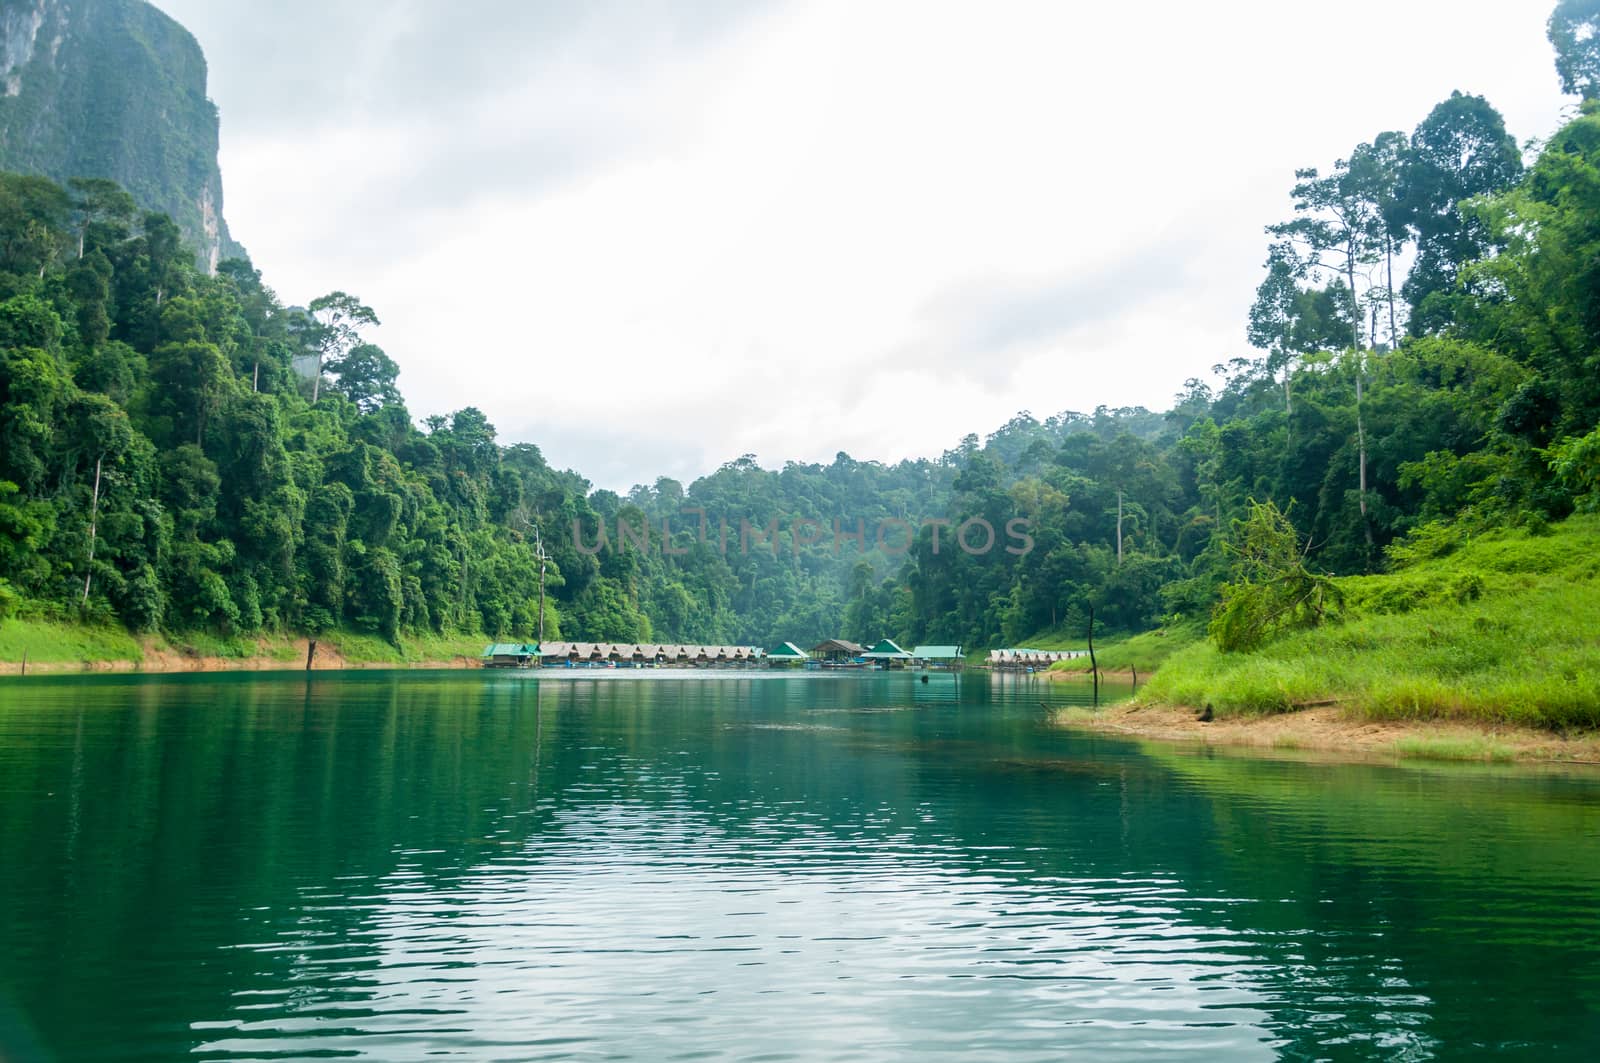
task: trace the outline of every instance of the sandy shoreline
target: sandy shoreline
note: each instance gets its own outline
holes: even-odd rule
[[[1364,759],[1406,757],[1468,761],[1535,761],[1600,765],[1600,734],[1588,733],[1568,737],[1534,729],[1453,721],[1376,720],[1352,715],[1335,706],[1260,717],[1240,717],[1200,722],[1193,710],[1179,707],[1120,705],[1101,710],[1067,709],[1057,712],[1055,721],[1065,727],[1157,741],[1254,750],[1306,750]]]

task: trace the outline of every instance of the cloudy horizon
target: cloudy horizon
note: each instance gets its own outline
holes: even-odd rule
[[[200,39],[220,120],[228,224],[283,301],[302,304],[334,288],[361,296],[385,323],[372,337],[402,366],[401,387],[416,417],[475,405],[494,421],[503,443],[535,442],[550,461],[617,491],[667,475],[687,482],[746,452],[769,468],[787,461],[932,457],[1027,410],[1038,416],[1105,405],[1166,409],[1185,380],[1246,351],[1245,320],[1267,249],[1263,226],[1288,217],[1294,168],[1329,165],[1384,129],[1410,130],[1453,89],[1486,96],[1521,142],[1553,132],[1564,109],[1543,24],[1551,5],[1353,1],[1331,22],[1306,5],[1154,3],[1112,11],[1056,4],[630,3],[456,5],[155,0]]]

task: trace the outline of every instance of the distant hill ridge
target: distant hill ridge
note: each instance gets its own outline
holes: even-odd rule
[[[108,177],[128,190],[142,208],[170,214],[209,271],[222,259],[243,254],[224,221],[221,173],[218,163],[218,113],[206,94],[207,67],[200,45],[183,26],[142,0],[0,0],[0,169],[39,174],[63,182],[72,177]]]

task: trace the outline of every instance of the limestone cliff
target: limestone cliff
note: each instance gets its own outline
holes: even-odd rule
[[[222,214],[222,184],[218,160],[218,114],[206,93],[206,63],[198,42],[177,22],[141,0],[0,0],[0,169],[41,174],[60,181],[76,176],[111,178],[128,190],[143,208],[165,212],[175,220],[208,269],[224,258],[244,253],[230,236]]]

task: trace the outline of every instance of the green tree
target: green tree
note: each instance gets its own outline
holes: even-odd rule
[[[1367,295],[1369,311],[1369,346],[1377,348],[1377,321],[1380,308],[1386,310],[1387,344],[1391,349],[1399,344],[1401,334],[1396,307],[1398,291],[1394,279],[1394,262],[1408,239],[1400,184],[1402,172],[1412,153],[1406,136],[1397,130],[1377,135],[1372,142],[1358,145],[1349,158],[1347,178],[1355,194],[1370,206],[1369,236],[1381,266],[1381,279],[1370,284]]]
[[[67,183],[72,195],[72,208],[75,220],[78,259],[96,247],[112,249],[130,238],[132,222],[138,212],[134,198],[113,181],[102,178],[73,177]]]
[[[380,348],[372,344],[358,343],[343,354],[329,360],[325,366],[326,371],[335,374],[336,378],[331,386],[347,398],[363,413],[372,413],[386,406],[400,405],[402,401],[397,385],[399,367]]]
[[[1319,625],[1339,599],[1337,587],[1329,578],[1309,572],[1298,534],[1286,515],[1270,501],[1263,503],[1252,502],[1246,519],[1236,521],[1228,549],[1233,559],[1230,581],[1224,585],[1208,633],[1224,653],[1253,650],[1281,633]]]
[[[1285,411],[1292,412],[1292,380],[1299,357],[1341,347],[1352,333],[1351,304],[1346,287],[1338,279],[1326,287],[1309,287],[1303,283],[1309,271],[1290,243],[1278,241],[1271,246],[1266,266],[1267,274],[1260,285],[1250,311],[1247,335],[1251,345],[1268,353],[1262,370],[1269,379],[1282,375]]]
[[[155,406],[168,417],[174,439],[194,439],[196,444],[203,444],[207,426],[236,387],[236,379],[227,360],[215,344],[196,341],[163,344],[152,355],[151,368],[157,390]]]
[[[1547,22],[1547,35],[1556,52],[1556,68],[1564,92],[1589,100],[1600,96],[1600,0],[1560,0]]]
[[[9,298],[31,283],[42,279],[67,242],[67,221],[71,207],[68,195],[60,186],[42,177],[0,173],[0,299]]]
[[[1446,296],[1453,291],[1463,267],[1487,255],[1494,245],[1488,230],[1474,215],[1461,209],[1468,200],[1508,189],[1522,176],[1521,152],[1505,127],[1502,116],[1482,97],[1456,93],[1436,106],[1415,130],[1400,173],[1397,211],[1402,223],[1414,234],[1418,254],[1402,289],[1411,311],[1410,329],[1417,334],[1439,333],[1453,319]]]
[[[311,401],[314,405],[318,401],[324,368],[327,362],[343,360],[344,355],[361,342],[360,329],[364,327],[377,327],[380,323],[374,311],[355,297],[341,291],[334,291],[312,301],[308,308],[317,327],[313,339],[317,349],[317,354]]]

